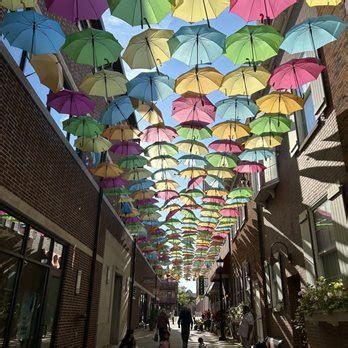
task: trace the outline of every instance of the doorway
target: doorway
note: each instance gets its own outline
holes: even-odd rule
[[[112,313],[112,317],[110,331],[110,343],[113,344],[119,344],[120,326],[121,307],[122,287],[123,277],[115,273],[114,282],[113,296]]]

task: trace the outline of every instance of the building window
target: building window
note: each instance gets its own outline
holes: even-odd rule
[[[281,264],[280,259],[279,259],[272,265],[270,265],[270,273],[272,301],[272,307],[274,311],[278,311],[282,310],[283,306],[283,292],[282,279]],[[282,256],[278,255],[279,258]]]
[[[263,173],[264,183],[268,183],[274,181],[278,179],[277,159],[275,150],[273,150],[273,153],[271,157],[267,158],[264,162],[265,167],[266,167],[265,171]]]

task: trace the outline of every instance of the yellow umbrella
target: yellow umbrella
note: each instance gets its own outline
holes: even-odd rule
[[[15,11],[19,9],[28,8],[32,8],[36,6],[37,4],[37,0],[0,0],[0,6],[8,9],[11,11]]]
[[[241,67],[231,72],[225,76],[222,82],[220,89],[221,92],[228,96],[239,95],[250,95],[265,88],[271,74],[263,67],[259,66],[255,71],[253,67]]]
[[[120,203],[129,203],[134,202],[134,199],[128,196],[122,195],[118,197],[117,200]]]
[[[91,173],[95,175],[103,178],[110,177],[115,177],[119,176],[122,172],[122,170],[115,164],[108,162],[103,162],[105,163],[100,163],[97,167],[93,168],[90,169]]]
[[[173,16],[184,20],[191,23],[217,18],[230,4],[230,0],[177,0],[171,2],[175,4],[174,5],[172,10]]]
[[[286,92],[273,92],[260,98],[256,100],[256,103],[259,107],[261,112],[272,113],[279,113],[289,115],[295,112],[303,109],[304,103],[303,99],[290,93]]]
[[[161,111],[157,108],[155,104],[151,102],[146,102],[135,99],[136,98],[131,98],[132,103],[137,112],[141,115],[141,119],[143,119],[151,124],[155,125],[156,124],[162,123],[164,122]]]
[[[221,216],[219,212],[215,211],[207,210],[202,210],[200,214],[201,216],[208,217],[219,218]]]
[[[200,227],[210,227],[215,228],[216,226],[216,224],[215,223],[205,222],[201,222],[200,225]]]
[[[181,208],[181,206],[177,204],[172,204],[162,207],[162,210],[165,211],[170,212]]]
[[[109,97],[126,94],[127,92],[126,84],[128,81],[126,77],[122,74],[118,72],[114,71],[103,70],[96,73],[92,73],[87,75],[81,84],[80,89],[90,95],[103,97],[107,99]]]
[[[265,136],[254,136],[250,138],[244,143],[245,149],[269,148],[272,148],[281,145],[282,139],[280,136],[274,136],[269,135]]]
[[[203,156],[208,154],[209,152],[208,148],[202,143],[198,141],[192,140],[185,140],[183,141],[179,141],[179,142],[175,144],[178,148],[180,151],[191,154],[199,155]]]
[[[98,135],[99,136],[91,137],[80,137],[75,140],[75,147],[84,152],[94,152],[99,153],[103,152],[108,151],[112,144],[110,141]]]
[[[177,166],[179,162],[178,161],[178,160],[173,157],[169,156],[158,156],[149,160],[148,165],[154,168],[160,168],[158,169],[169,168],[173,168]]]
[[[108,128],[103,132],[103,136],[110,140],[118,140],[125,141],[134,139],[138,139],[141,133],[139,130],[131,128],[126,124],[119,124]]]
[[[235,176],[234,172],[230,169],[226,168],[211,168],[207,169],[207,174],[211,176],[215,176],[221,179],[230,179],[234,177]]]
[[[173,30],[155,29],[148,29],[132,37],[122,56],[123,60],[133,69],[151,69],[155,67],[158,69],[158,66],[169,60],[171,56],[170,50],[168,45],[168,41],[173,35]]]
[[[228,191],[220,189],[208,189],[210,190],[206,190],[205,193],[206,196],[215,196],[222,197],[227,195],[228,193]]]
[[[183,195],[181,194],[179,198],[180,198],[180,199],[184,204],[185,205],[197,205],[197,202],[192,198],[188,196]]]
[[[306,0],[306,2],[310,7],[319,6],[336,6],[342,2],[342,0]]]
[[[219,123],[212,127],[212,134],[217,137],[221,139],[238,139],[249,135],[250,133],[250,128],[249,126],[239,122],[231,121],[227,121]]]
[[[152,173],[148,170],[144,168],[138,168],[131,170],[123,174],[123,177],[128,180],[138,180],[147,179],[145,178],[151,177]]]
[[[64,80],[62,67],[56,56],[52,54],[46,54],[44,55],[33,55],[30,60],[30,64],[32,65],[42,84],[48,87],[51,91],[56,92],[60,91],[63,88]]]
[[[175,190],[179,188],[180,186],[176,181],[172,180],[161,180],[156,182],[155,187],[158,190]]]
[[[221,85],[223,79],[223,75],[214,68],[210,67],[197,68],[197,67],[181,75],[176,79],[175,88],[175,92],[179,94],[184,94],[189,92],[201,95],[205,95],[219,89]]]
[[[156,192],[151,190],[146,190],[148,191],[137,191],[131,195],[132,198],[136,200],[141,200],[153,198]]]
[[[122,217],[135,217],[139,216],[139,213],[137,209],[133,208],[131,213],[126,214],[120,213],[119,215]]]
[[[189,167],[191,168],[187,168],[181,171],[180,172],[180,176],[184,178],[188,178],[190,179],[195,178],[199,176],[202,176],[207,175],[207,171],[201,168],[193,167]]]

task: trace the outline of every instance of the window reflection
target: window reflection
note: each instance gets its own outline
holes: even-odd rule
[[[0,247],[11,251],[20,252],[22,246],[23,238],[25,231],[25,224],[14,217],[5,211],[0,210]]]
[[[41,263],[45,264],[49,264],[50,256],[50,252],[51,238],[50,238],[46,236],[42,233],[31,228],[30,231],[28,240],[27,245],[27,254],[29,257],[41,262]]]
[[[54,244],[53,254],[51,264],[54,268],[59,269],[61,268],[62,256],[63,250],[63,246],[60,244],[56,242]]]

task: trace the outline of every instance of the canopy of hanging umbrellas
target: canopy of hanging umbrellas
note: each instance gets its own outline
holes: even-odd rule
[[[301,86],[315,80],[325,68],[314,52],[338,38],[347,25],[339,18],[331,15],[311,18],[291,28],[283,37],[272,25],[272,21],[284,11],[295,4],[297,0],[184,0],[44,0],[47,10],[72,22],[97,19],[109,8],[112,15],[134,26],[140,26],[142,30],[123,48],[110,32],[89,28],[65,36],[59,23],[33,10],[37,0],[1,0],[0,5],[8,9],[0,28],[3,37],[12,45],[28,52],[28,56],[42,83],[49,87],[52,92],[48,95],[47,106],[71,116],[63,124],[63,130],[77,137],[74,145],[82,152],[104,153],[101,163],[89,170],[97,177],[101,177],[100,186],[116,205],[123,222],[156,272],[161,276],[193,278],[207,271],[239,216],[241,207],[252,199],[254,191],[245,185],[246,180],[234,180],[239,177],[266,170],[264,162],[282,142],[283,135],[291,130],[292,124],[289,115],[304,108]],[[80,92],[62,89],[63,74],[56,55],[60,50],[77,63],[91,66],[92,70],[79,86]],[[228,37],[212,27],[210,20],[216,18],[227,8],[245,21],[246,25]],[[291,60],[269,72],[262,64],[282,50],[292,54],[312,52],[310,57]],[[187,71],[175,80],[161,72],[161,65],[173,58],[187,64]],[[122,52],[121,58],[133,69],[148,69],[129,81],[122,73],[111,70],[110,63],[117,61]],[[154,29],[150,25],[160,23],[168,14],[188,22],[178,30]],[[224,76],[210,64],[223,54],[239,67]],[[105,97],[108,107],[97,120],[89,115],[96,105],[89,96]],[[172,106],[172,115],[163,115],[156,104],[174,93],[178,95]],[[336,6],[342,0],[306,0],[308,6]],[[135,113],[148,125],[143,129],[135,128],[128,119]],[[209,93],[219,90],[226,97],[214,105],[209,99]],[[164,124],[165,117],[171,117],[178,123],[175,128]],[[257,99],[252,95],[266,88],[269,93]]]

